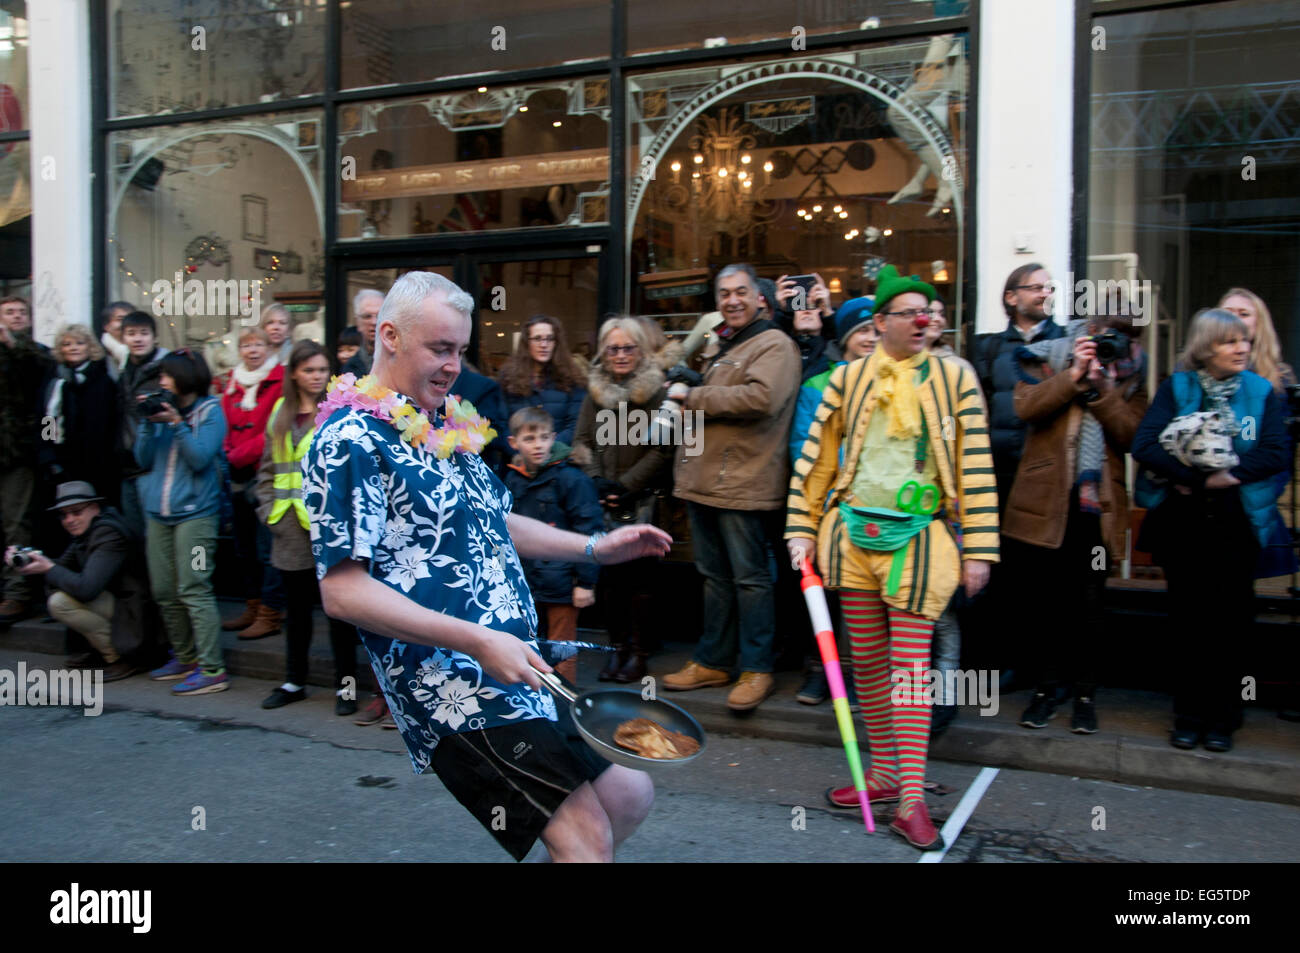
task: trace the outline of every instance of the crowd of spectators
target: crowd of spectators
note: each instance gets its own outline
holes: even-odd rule
[[[792,507],[824,505],[825,500],[793,501],[791,475],[821,437],[820,415],[844,370],[873,360],[891,315],[903,314],[924,337],[924,352],[960,380],[979,381],[974,396],[991,455],[1001,556],[984,599],[992,615],[1055,620],[1051,630],[995,644],[1003,668],[1017,666],[1036,690],[1020,724],[1041,729],[1071,696],[1073,732],[1096,732],[1099,673],[1090,635],[1101,623],[1108,576],[1126,556],[1131,507],[1148,509],[1138,546],[1164,568],[1183,644],[1178,652],[1173,745],[1227,751],[1241,715],[1235,658],[1215,633],[1240,630],[1251,619],[1253,579],[1295,569],[1291,537],[1276,508],[1290,466],[1283,388],[1295,384],[1264,301],[1240,287],[1194,318],[1178,371],[1149,396],[1140,332],[1121,300],[1062,326],[1050,319],[1051,275],[1032,262],[1013,271],[1004,284],[1006,329],[974,338],[967,361],[954,350],[945,302],[922,282],[907,286],[926,306],[881,314],[872,295],[851,294],[838,305],[818,274],[761,279],[748,264],[729,265],[716,275],[716,306],[683,341],[668,339],[654,320],[614,315],[600,326],[590,358],[570,347],[562,319],[537,314],[524,323],[514,351],[493,377],[465,365],[455,387],[499,432],[483,454],[524,513],[583,534],[636,522],[671,527],[674,498],[686,514],[695,565],[704,582],[701,638],[688,665],[662,679],[670,691],[727,685],[732,710],[753,710],[771,694],[780,651],[805,658],[799,702],[820,705],[829,693],[783,538]],[[27,301],[0,300],[0,512],[5,550],[0,626],[42,611],[69,627],[71,665],[102,667],[109,681],[145,671],[180,695],[221,691],[229,684],[221,647],[222,628],[248,641],[286,633],[287,678],[262,704],[273,709],[305,698],[313,610],[319,602],[300,469],[331,374],[369,372],[384,293],[366,288],[352,301],[353,319],[330,352],[310,339],[293,343],[291,314],[276,304],[237,337],[239,364],[216,380],[198,350],[161,348],[153,315],[118,300],[102,310],[99,336],[85,323],[60,327],[49,349],[33,340]],[[524,565],[548,639],[574,639],[580,609],[599,604],[612,648],[600,680],[639,684],[658,643],[650,630],[656,559],[603,567],[541,562]],[[337,715],[356,714],[356,632],[330,620]],[[936,617],[927,662],[944,672],[961,664],[959,613],[971,600],[959,590]],[[244,606],[222,622],[213,586],[220,538],[229,539],[228,583]],[[647,429],[610,435],[607,420],[655,419],[673,433],[698,427],[696,453]],[[970,545],[970,513],[940,512],[958,547]],[[356,723],[395,727],[380,695],[362,709]],[[955,699],[944,696],[929,728],[941,732],[956,714]],[[1141,471],[1133,501],[1125,478],[1128,453]]]

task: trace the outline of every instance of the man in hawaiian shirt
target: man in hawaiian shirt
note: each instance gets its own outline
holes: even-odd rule
[[[538,653],[536,610],[518,556],[610,564],[668,552],[672,538],[652,525],[627,526],[607,535],[582,536],[511,513],[512,496],[475,453],[453,452],[444,459],[406,440],[391,421],[393,400],[408,402],[437,428],[446,425],[440,411],[457,377],[471,334],[472,298],[438,274],[416,271],[401,277],[387,296],[378,317],[373,373],[378,385],[396,393],[378,411],[360,402],[335,410],[319,428],[304,465],[303,499],[311,518],[312,545],[326,614],[355,623],[417,773],[435,772],[451,792],[517,860],[523,859],[539,836],[554,861],[606,861],[648,814],[654,791],[647,774],[610,764],[557,725],[556,703],[533,670],[552,671]]]

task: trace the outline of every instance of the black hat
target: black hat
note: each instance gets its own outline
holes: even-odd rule
[[[56,503],[47,510],[53,511],[76,505],[91,502],[102,502],[104,498],[97,495],[94,488],[88,481],[72,481],[57,485],[56,491]]]

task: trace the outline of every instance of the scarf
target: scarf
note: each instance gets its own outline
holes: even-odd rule
[[[257,406],[257,398],[260,385],[278,365],[274,357],[269,355],[257,370],[249,370],[242,364],[233,369],[226,390],[226,394],[234,394],[237,385],[243,388],[243,394],[239,404],[240,408],[246,411],[254,411]]]
[[[1202,368],[1196,374],[1204,395],[1203,408],[1218,415],[1226,432],[1235,438],[1242,429],[1229,402],[1240,387],[1240,374],[1235,374],[1223,380],[1218,380]]]
[[[104,331],[101,336],[100,340],[105,350],[109,353],[119,366],[124,365],[130,354],[129,349],[126,345],[115,338],[108,332]]]
[[[900,362],[888,356],[883,347],[877,347],[869,359],[867,377],[874,382],[868,401],[869,409],[883,408],[888,416],[887,436],[897,439],[918,438],[922,432],[922,419],[914,382],[915,372],[930,357],[925,350]]]
[[[75,380],[77,385],[84,384],[90,361],[86,360],[74,369],[65,364],[60,364],[55,372],[46,405],[46,415],[57,421],[53,439],[54,444],[60,445],[64,443],[63,409],[64,410],[63,390],[66,383]]]

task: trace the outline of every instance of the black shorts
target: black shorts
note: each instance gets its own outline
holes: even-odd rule
[[[558,723],[535,718],[517,724],[459,733],[441,739],[434,751],[431,766],[450,793],[495,837],[499,844],[518,861],[522,860],[565,799],[583,784],[595,780],[611,764],[593,751],[576,731],[566,707],[562,705]]]

